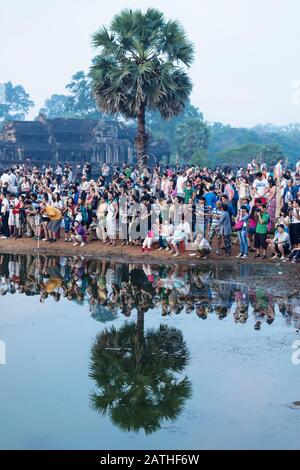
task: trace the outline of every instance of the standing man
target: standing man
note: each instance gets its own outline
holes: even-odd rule
[[[254,203],[255,205],[258,199],[260,200],[262,204],[266,204],[267,200],[266,199],[266,195],[269,190],[269,185],[268,181],[264,177],[261,171],[256,174],[256,178],[253,184],[254,193],[254,197],[255,199]]]
[[[283,173],[283,167],[282,165],[283,161],[281,158],[275,166],[274,169],[274,178],[275,180],[280,181],[282,177]]]
[[[61,164],[58,163],[55,171],[55,174],[58,186],[60,186],[61,185],[63,173],[63,168],[62,170]]]
[[[184,174],[185,173],[182,171],[178,172],[178,173],[176,184],[177,196],[183,198],[184,198],[185,195],[184,190],[187,178]]]
[[[10,233],[9,232],[9,227],[8,223],[9,217],[9,202],[7,198],[7,197],[2,194],[0,194],[1,212],[1,235],[2,233],[1,239],[5,239],[9,238]]]
[[[254,258],[260,257],[260,249],[264,250],[262,258],[265,259],[267,258],[266,254],[267,244],[267,233],[268,229],[267,229],[270,217],[266,210],[266,205],[264,204],[258,208],[256,213],[257,223],[254,242],[254,247],[256,250],[256,254]]]

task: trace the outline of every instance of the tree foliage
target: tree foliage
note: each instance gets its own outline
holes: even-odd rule
[[[65,95],[53,94],[50,98],[45,101],[44,108],[43,108],[39,111],[42,112],[50,119],[57,118],[62,118],[67,117],[66,108],[66,104],[68,97]]]
[[[91,80],[89,76],[82,71],[80,71],[72,76],[71,82],[67,84],[66,88],[69,93],[66,100],[65,109],[66,114],[73,117],[77,118],[90,119],[98,119],[102,118],[102,113],[98,109],[94,98],[92,93]]]
[[[95,119],[95,120],[107,118],[109,116],[104,116],[98,109],[94,98],[92,94],[91,81],[90,76],[83,71],[78,71],[71,77],[71,81],[66,86],[67,95],[55,94],[45,101],[44,107],[40,111],[44,113],[49,119],[56,118],[66,118],[89,119]]]
[[[206,123],[202,119],[196,118],[188,118],[176,127],[176,144],[179,157],[181,161],[189,162],[194,154],[199,151],[206,150],[208,146],[209,138],[209,129]]]
[[[181,113],[192,89],[192,84],[186,70],[192,64],[194,53],[193,45],[189,41],[180,23],[175,20],[166,20],[161,12],[153,8],[148,8],[144,14],[141,10],[126,9],[114,17],[109,27],[103,26],[93,35],[93,44],[99,51],[91,68],[91,74],[93,82],[93,91],[99,108],[104,112],[114,114],[120,113],[126,118],[138,118],[138,131],[136,141],[136,148],[139,161],[143,160],[145,156],[147,138],[145,124],[145,116],[146,110],[158,111],[163,118],[173,118]]]
[[[228,158],[230,154],[225,152],[230,151],[246,144],[269,145],[279,145],[285,157],[294,163],[299,159],[300,137],[300,124],[292,124],[285,126],[276,126],[271,124],[263,125],[259,125],[252,128],[237,128],[219,123],[215,123],[210,128],[211,136],[208,148],[209,154],[215,158],[219,155]],[[275,148],[274,158],[277,158],[278,152]],[[241,148],[237,151],[231,153],[234,154],[241,153]],[[247,147],[244,154],[247,159]],[[257,151],[253,148],[254,152]]]
[[[226,165],[235,166],[244,166],[254,158],[261,163],[265,163],[269,165],[276,163],[279,159],[283,159],[284,155],[282,151],[281,146],[276,144],[269,144],[263,145],[254,143],[250,143],[231,148],[217,155],[217,159],[215,159],[215,163]]]
[[[30,96],[25,90],[23,86],[19,85],[13,85],[10,81],[4,84],[5,89],[4,92],[4,96],[0,102],[0,120],[24,120],[26,115],[30,108],[34,106],[34,102],[30,100]]]
[[[161,325],[158,330],[139,331],[134,323],[124,325],[118,330],[113,327],[102,331],[96,339],[91,351],[90,376],[96,383],[96,388],[91,395],[91,405],[102,415],[109,415],[113,423],[125,431],[132,431],[136,432],[143,429],[147,435],[160,429],[163,419],[174,421],[182,410],[185,402],[191,395],[191,384],[187,377],[179,377],[189,360],[189,353],[180,330],[166,325]]]
[[[199,110],[199,109],[192,105],[189,100],[185,104],[183,112],[178,116],[171,119],[163,119],[158,111],[148,111],[146,115],[147,121],[147,128],[149,133],[154,139],[158,140],[163,139],[168,143],[169,147],[174,155],[177,153],[177,149],[176,145],[175,136],[177,127],[185,122],[189,119],[196,119],[203,120],[203,114]]]

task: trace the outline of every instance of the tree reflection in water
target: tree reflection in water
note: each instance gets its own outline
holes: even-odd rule
[[[175,315],[196,316],[200,321],[212,316],[220,320],[230,320],[241,325],[249,322],[257,330],[264,326],[272,325],[276,314],[299,330],[300,326],[300,300],[298,288],[284,286],[282,290],[285,294],[272,295],[260,280],[274,279],[274,266],[262,266],[260,270],[267,270],[263,277],[255,278],[258,266],[244,265],[213,265],[210,269],[204,266],[189,267],[180,265],[159,266],[110,263],[98,260],[87,260],[81,257],[57,257],[9,255],[0,255],[0,296],[15,294],[29,296],[39,296],[40,302],[68,302],[88,306],[92,318],[102,323],[114,321],[118,316],[130,317],[132,312],[136,313],[136,323],[125,324],[120,328],[111,327],[100,332],[91,348],[90,375],[95,382],[95,389],[91,395],[91,404],[99,413],[108,415],[112,421],[123,430],[136,432],[142,429],[148,434],[158,430],[165,420],[174,421],[179,415],[192,392],[190,380],[183,375],[190,356],[180,330],[165,324],[154,330],[145,330],[144,325],[145,314],[154,309],[164,317]]]
[[[120,329],[112,327],[99,333],[91,351],[90,375],[96,382],[96,389],[91,396],[92,407],[103,415],[108,414],[113,423],[125,431],[137,431],[143,429],[147,435],[160,429],[164,419],[173,422],[181,412],[187,399],[191,396],[192,390],[191,384],[187,377],[179,378],[188,362],[189,356],[186,344],[180,330],[166,325],[160,325],[159,329],[150,329],[145,332],[140,330],[141,321],[137,323],[124,324]]]

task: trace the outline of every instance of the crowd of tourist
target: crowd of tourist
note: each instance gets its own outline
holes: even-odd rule
[[[189,165],[162,166],[158,164],[152,169],[134,167],[124,163],[122,167],[114,167],[104,164],[98,177],[93,178],[91,165],[87,164],[75,168],[68,164],[46,165],[40,168],[17,165],[3,171],[0,178],[1,239],[29,237],[54,244],[60,236],[65,241],[82,247],[88,242],[96,240],[113,247],[117,244],[137,246],[141,252],[149,252],[154,249],[169,251],[176,257],[186,249],[197,250],[205,257],[213,249],[218,256],[231,256],[233,235],[238,238],[240,253],[236,256],[245,260],[253,251],[253,257],[264,259],[269,256],[293,263],[300,259],[300,159],[294,168],[285,168],[282,160],[271,168],[254,160],[244,168],[233,169],[217,167],[213,170]]]
[[[145,313],[156,309],[163,317],[181,314],[192,314],[203,320],[215,316],[221,320],[231,317],[235,323],[244,324],[249,321],[257,331],[265,324],[272,325],[277,314],[284,317],[287,323],[300,330],[300,302],[299,291],[290,289],[285,296],[272,294],[262,286],[255,283],[251,286],[243,280],[249,279],[249,265],[242,264],[239,269],[235,266],[231,274],[233,278],[228,281],[224,280],[223,272],[218,273],[218,265],[207,271],[196,269],[188,269],[181,265],[159,266],[111,263],[98,260],[89,261],[79,256],[69,258],[65,257],[58,257],[23,255],[0,255],[0,296],[16,293],[27,296],[39,296],[42,303],[51,300],[57,302],[64,299],[79,305],[88,305],[91,314],[94,319],[101,322],[114,321],[120,314],[130,318],[133,312]]]

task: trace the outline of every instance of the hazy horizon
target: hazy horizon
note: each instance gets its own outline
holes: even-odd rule
[[[94,52],[91,46],[91,34],[103,24],[108,25],[114,15],[124,8],[138,8],[156,7],[165,13],[166,18],[175,18],[181,22],[190,40],[195,44],[196,56],[190,74],[194,84],[191,100],[194,105],[199,107],[207,121],[246,127],[269,123],[281,125],[300,121],[300,71],[299,67],[300,37],[298,22],[300,15],[300,2],[295,0],[205,0],[180,2],[176,0],[171,3],[164,0],[154,0],[150,2],[142,0],[117,0],[108,4],[95,0],[55,0],[48,2],[12,0],[8,3],[0,0],[0,38],[1,64],[0,83],[10,81],[23,86],[35,103],[35,107],[26,118],[33,118],[52,94],[66,94],[65,86],[73,74],[80,70],[88,71]]]

